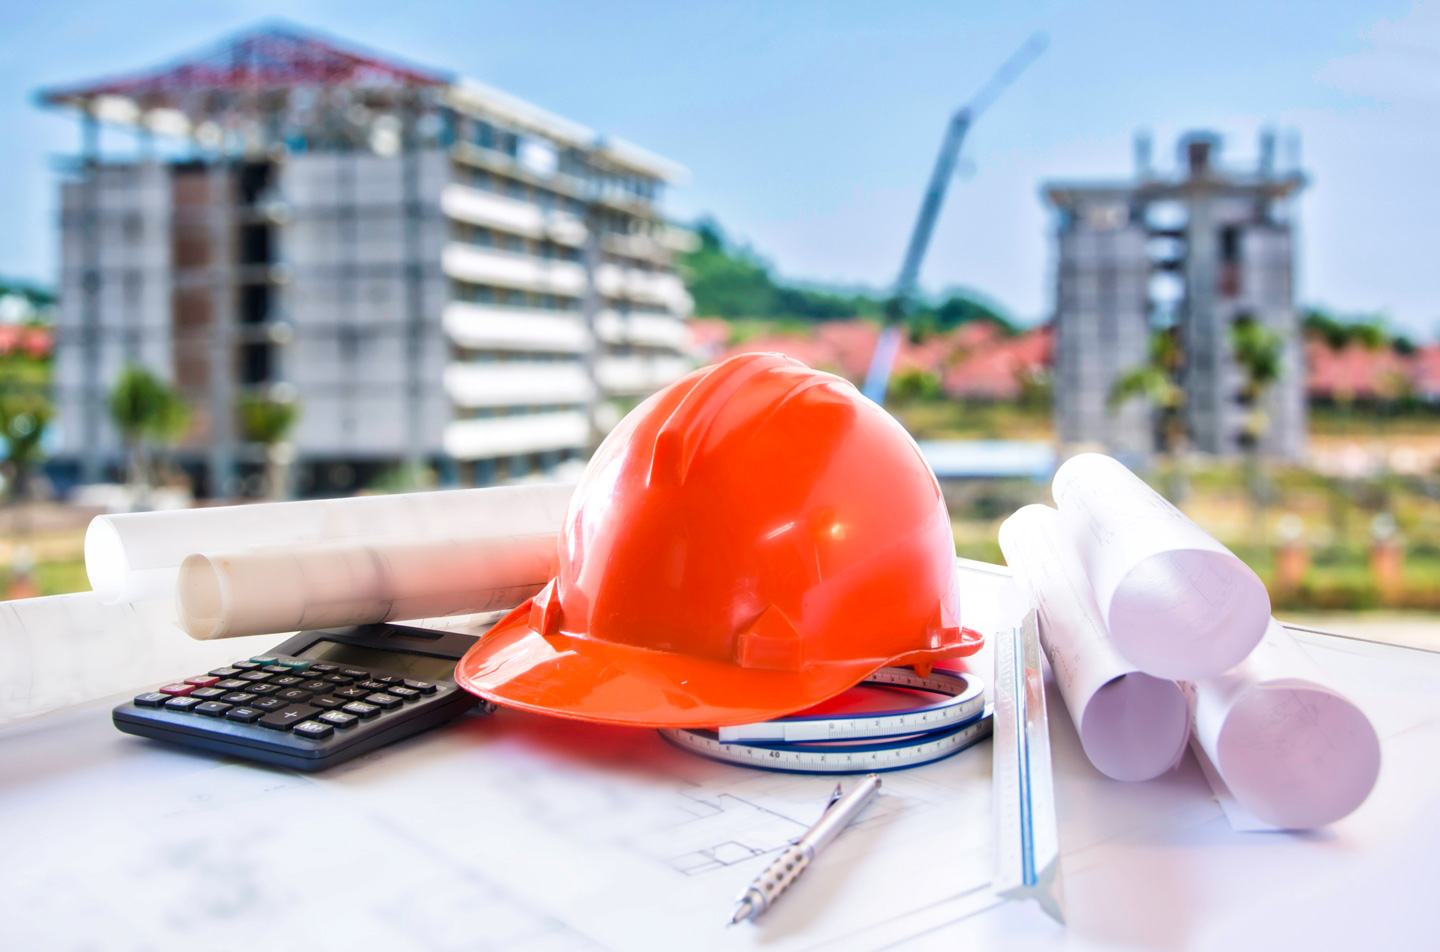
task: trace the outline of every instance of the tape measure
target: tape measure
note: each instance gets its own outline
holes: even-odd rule
[[[959,752],[990,735],[992,718],[984,705],[984,685],[975,675],[933,673],[925,677],[907,668],[883,668],[861,684],[947,695],[941,702],[894,711],[840,715],[802,715],[753,724],[709,730],[663,729],[659,733],[677,746],[717,761],[777,771],[820,774],[890,771],[934,762]]]

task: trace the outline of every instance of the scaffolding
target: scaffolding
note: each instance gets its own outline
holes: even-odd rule
[[[1282,377],[1269,390],[1264,408],[1270,424],[1259,448],[1268,455],[1296,460],[1305,452],[1304,360],[1294,299],[1293,207],[1306,182],[1300,169],[1275,169],[1273,133],[1261,135],[1258,163],[1251,169],[1222,168],[1218,136],[1194,132],[1180,139],[1177,173],[1161,174],[1151,166],[1149,137],[1136,138],[1136,177],[1126,181],[1048,182],[1043,192],[1057,214],[1055,418],[1061,444],[1098,446],[1141,465],[1162,445],[1162,415],[1140,398],[1115,406],[1115,385],[1126,371],[1148,364],[1152,333],[1176,334],[1184,359],[1177,383],[1184,391],[1183,419],[1191,448],[1220,456],[1239,453],[1246,437],[1246,409],[1241,398],[1243,373],[1232,352],[1231,333],[1237,319],[1250,318],[1278,333],[1284,344]]]
[[[354,295],[363,270],[356,229],[362,203],[355,189],[354,161],[363,152],[399,152],[402,164],[404,320],[399,332],[404,350],[405,463],[416,467],[423,461],[422,358],[427,335],[436,332],[427,316],[423,229],[428,210],[420,192],[422,150],[439,143],[440,93],[454,77],[350,49],[320,34],[277,23],[241,34],[159,68],[39,93],[42,105],[77,111],[82,129],[77,196],[69,224],[78,229],[80,317],[74,339],[56,341],[80,353],[78,416],[82,430],[81,480],[103,479],[107,452],[102,435],[107,332],[101,313],[108,292],[101,234],[109,226],[100,131],[101,123],[129,128],[139,136],[141,167],[156,163],[154,136],[180,141],[188,150],[177,170],[171,197],[174,233],[171,341],[175,382],[204,399],[200,439],[205,445],[208,494],[223,497],[235,495],[239,446],[235,409],[237,397],[245,388],[284,395],[286,380],[285,346],[295,336],[271,293],[287,277],[275,260],[285,213],[265,206],[265,182],[288,154],[336,152],[349,184],[349,200],[339,202],[344,259],[339,273],[341,293]],[[364,330],[352,320],[357,308],[341,308],[333,330],[345,355]],[[124,361],[134,361],[141,348],[133,338],[145,329],[131,327],[120,347]],[[131,269],[119,294],[133,298],[140,277]],[[342,386],[356,386],[354,367],[342,372]]]

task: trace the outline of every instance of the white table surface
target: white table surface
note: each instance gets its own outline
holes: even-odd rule
[[[513,712],[472,718],[313,777],[225,760],[120,734],[110,723],[111,699],[8,726],[0,737],[0,949],[293,949],[842,948],[1017,948],[1300,949],[1433,948],[1440,817],[1440,653],[1306,634],[1303,646],[1371,717],[1381,737],[1384,761],[1376,791],[1356,813],[1328,829],[1309,833],[1233,833],[1189,754],[1175,771],[1147,784],[1124,784],[1104,778],[1088,764],[1057,694],[1049,692],[1068,928],[1052,924],[1033,903],[1000,903],[971,884],[985,852],[989,743],[962,753],[950,762],[888,776],[894,810],[842,838],[772,914],[775,922],[729,930],[718,927],[734,894],[769,856],[687,879],[674,894],[591,882],[597,862],[621,880],[642,870],[584,835],[595,821],[576,817],[577,840],[538,836],[498,853],[503,830],[484,835],[481,805],[501,803],[478,789],[498,751],[508,751],[506,793],[554,809],[607,768],[643,799],[647,781],[632,752],[689,770],[686,754],[654,743],[649,733],[585,727]],[[903,820],[920,789],[965,783],[966,796],[925,813],[939,843],[946,832],[969,839],[948,866],[907,835]],[[963,619],[976,628],[992,624],[1003,579],[970,571],[962,592]],[[909,902],[862,875],[894,862],[897,837],[911,877],[941,899]],[[774,776],[711,765],[689,780],[723,800]],[[806,809],[825,780],[765,787],[769,797],[793,796]],[[670,849],[662,828],[643,830],[645,850]],[[868,925],[839,934],[825,927],[848,917]],[[545,770],[515,771],[515,757],[546,763]],[[770,812],[778,837],[795,821]]]

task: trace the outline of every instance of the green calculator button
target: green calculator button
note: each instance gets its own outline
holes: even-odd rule
[[[278,660],[276,656],[255,656],[250,659],[252,662],[263,665],[270,665],[275,664]]]
[[[308,660],[285,657],[281,657],[277,659],[276,663],[287,667],[297,671],[301,671],[307,669],[311,663]]]

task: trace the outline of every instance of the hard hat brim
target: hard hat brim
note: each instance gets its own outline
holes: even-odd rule
[[[526,602],[495,625],[460,661],[455,672],[456,682],[472,693],[503,706],[586,721],[642,727],[706,728],[751,723],[792,714],[842,693],[893,660],[882,658],[811,663],[799,671],[755,669],[703,658],[560,634],[541,635],[528,625],[531,602]]]

